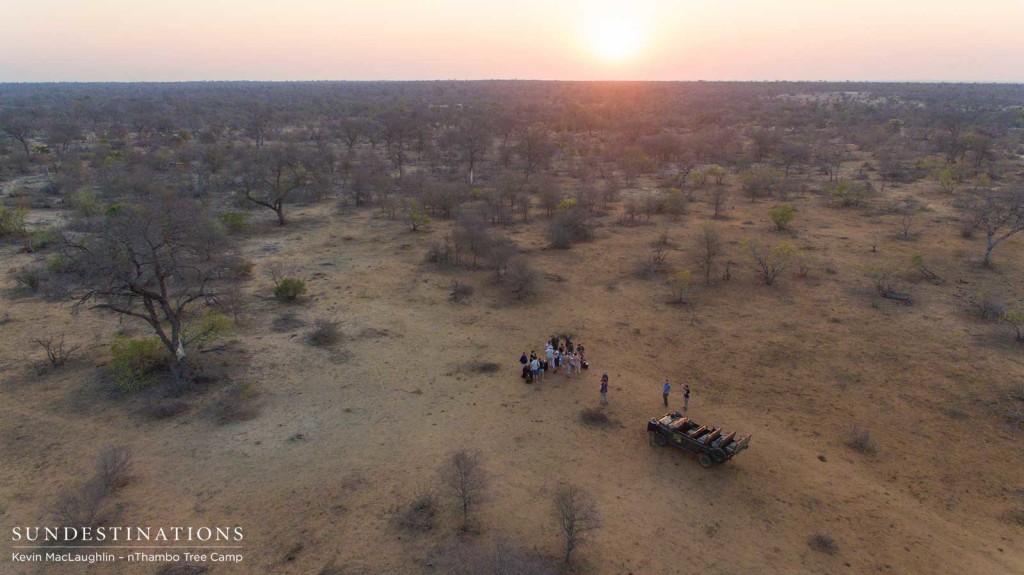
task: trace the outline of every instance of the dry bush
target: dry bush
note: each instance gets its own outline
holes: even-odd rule
[[[315,322],[315,327],[309,334],[307,340],[310,345],[318,347],[326,347],[335,345],[341,340],[342,336],[338,322],[321,318],[318,318]]]
[[[448,236],[445,236],[442,241],[436,241],[429,247],[425,258],[428,263],[431,263],[440,268],[446,268],[456,264],[455,250]]]
[[[502,285],[505,293],[514,299],[522,301],[531,299],[537,296],[539,292],[540,276],[530,265],[525,256],[516,254],[509,259],[505,273],[502,279]]]
[[[485,546],[471,542],[464,542],[446,551],[440,562],[445,572],[450,575],[553,575],[556,571],[553,567],[521,546],[507,539],[499,537],[492,544]]]
[[[1012,428],[1020,430],[1024,429],[1024,384],[1019,384],[1000,393],[991,405],[996,415],[1002,419]]]
[[[965,301],[973,313],[983,320],[998,320],[1003,314],[1006,308],[1005,304],[999,299],[986,292],[980,292],[975,295],[963,297]]]
[[[473,295],[474,289],[472,285],[460,282],[457,280],[452,280],[451,289],[449,296],[450,301],[457,303]]]
[[[846,442],[847,446],[861,453],[870,455],[877,453],[877,445],[870,435],[869,430],[855,426],[848,432]]]
[[[668,270],[667,261],[667,254],[663,245],[656,245],[648,256],[639,261],[636,266],[635,275],[641,278],[648,278],[654,275],[663,273]]]
[[[169,419],[185,412],[189,410],[190,406],[187,402],[179,400],[171,400],[155,399],[143,406],[142,411],[145,415],[155,420]]]
[[[817,532],[808,539],[808,544],[813,550],[833,555],[837,553],[839,549],[838,545],[830,534],[822,532]]]
[[[212,417],[218,424],[222,425],[255,419],[260,414],[260,407],[257,401],[260,394],[247,383],[235,383],[225,389],[222,395],[212,406]]]
[[[130,479],[130,474],[133,462],[133,454],[131,448],[124,446],[108,446],[101,453],[96,463],[95,478],[107,492],[111,492],[126,485]]]
[[[76,489],[66,492],[60,497],[54,512],[54,517],[60,526],[73,527],[96,527],[109,519],[110,509],[107,498],[109,491],[98,478],[93,478]]]
[[[558,249],[568,249],[575,243],[587,241],[592,238],[591,222],[587,213],[582,207],[572,206],[558,213],[551,222],[548,232],[548,239],[552,247]]]
[[[439,503],[437,494],[431,490],[425,490],[418,493],[406,504],[393,514],[392,519],[395,525],[401,528],[416,531],[429,531],[435,526]]]
[[[439,470],[440,479],[442,483],[454,498],[462,516],[462,531],[468,530],[470,517],[472,513],[481,502],[486,498],[489,482],[486,471],[483,467],[483,457],[480,452],[461,449],[450,454]]]
[[[43,286],[45,278],[42,270],[32,267],[21,267],[14,270],[13,275],[14,280],[19,286],[32,293],[38,292]]]
[[[51,336],[34,340],[36,344],[43,348],[46,354],[49,364],[54,368],[58,368],[62,366],[69,360],[71,355],[76,351],[81,348],[81,345],[65,345],[65,336],[62,334],[58,340]]]

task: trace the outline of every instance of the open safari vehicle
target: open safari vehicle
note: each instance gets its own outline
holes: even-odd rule
[[[648,421],[647,428],[650,444],[660,446],[671,445],[687,451],[697,453],[700,465],[706,468],[714,464],[725,462],[749,446],[751,435],[738,437],[736,431],[726,432],[720,427],[710,427],[696,423],[677,411]]]

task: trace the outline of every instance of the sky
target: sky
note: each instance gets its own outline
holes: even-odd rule
[[[174,0],[1,0],[0,12],[7,23],[0,38],[0,82],[74,81],[526,79],[577,80],[811,80],[1024,82],[1024,0],[812,0],[473,0],[289,0]]]

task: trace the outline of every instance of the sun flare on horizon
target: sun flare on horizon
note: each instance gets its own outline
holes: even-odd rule
[[[607,63],[616,64],[633,59],[643,50],[645,42],[645,32],[644,27],[638,19],[624,14],[612,14],[608,13],[592,19],[588,24],[585,31],[587,48],[596,56]]]

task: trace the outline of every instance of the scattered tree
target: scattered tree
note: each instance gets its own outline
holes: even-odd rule
[[[717,266],[717,261],[719,257],[722,243],[717,228],[710,225],[705,225],[696,239],[697,265],[704,278],[705,285],[710,286],[712,282],[711,278]]]
[[[596,502],[591,494],[581,487],[568,483],[560,483],[556,489],[554,495],[554,514],[564,541],[565,557],[565,564],[570,562],[573,551],[585,543],[591,532],[601,527],[601,521]]]
[[[194,202],[160,196],[142,203],[124,206],[96,224],[83,239],[68,250],[68,276],[74,284],[76,306],[87,304],[144,321],[157,335],[171,357],[171,369],[179,383],[189,380],[192,374],[186,359],[186,350],[192,342],[185,334],[185,324],[191,316],[223,301],[228,292],[224,288],[238,259],[216,222]]]
[[[796,247],[790,242],[779,242],[769,247],[755,240],[747,241],[747,247],[755,263],[761,279],[764,284],[769,286],[773,285],[777,277],[793,263],[797,254]]]
[[[782,203],[784,204],[778,204],[769,209],[768,214],[777,227],[777,230],[781,231],[785,230],[787,226],[795,217],[796,213],[796,209],[790,204]]]
[[[470,517],[475,508],[486,498],[489,482],[486,471],[483,467],[483,457],[479,452],[461,449],[450,454],[439,470],[442,482],[458,504],[462,517],[462,531],[468,530]]]
[[[966,207],[973,226],[985,232],[986,246],[982,262],[987,268],[991,263],[991,255],[995,248],[1014,235],[1024,230],[1024,187],[1017,187],[1006,190],[992,190],[982,189],[972,194],[966,201]]]

